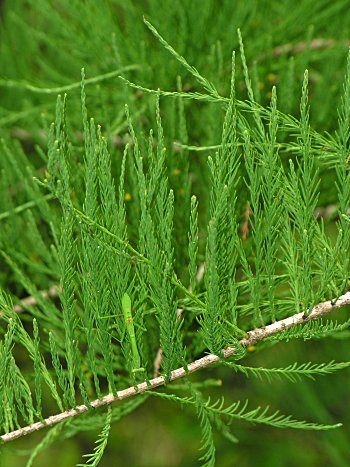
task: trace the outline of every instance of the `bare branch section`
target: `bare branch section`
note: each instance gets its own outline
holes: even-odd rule
[[[28,296],[24,298],[19,302],[19,303],[13,306],[13,311],[16,313],[22,313],[26,311],[26,307],[39,305],[38,304],[38,300],[33,296]],[[38,292],[43,298],[54,298],[58,297],[61,292],[61,288],[57,285],[53,285],[47,290],[42,290]],[[3,313],[0,309],[0,319],[3,315]]]
[[[20,304],[15,305],[13,308],[16,313],[21,313],[25,311],[25,307],[30,306],[34,306],[38,304],[38,302],[36,298],[32,296],[28,296],[21,300]],[[47,290],[43,290],[39,292],[44,298],[55,298],[59,295],[60,291],[60,287],[58,286],[53,285]]]
[[[334,301],[328,301],[320,303],[314,307],[310,313],[306,313],[302,312],[289,317],[266,326],[252,330],[247,333],[249,337],[240,340],[240,344],[245,347],[251,346],[264,339],[297,325],[305,323],[309,321],[318,319],[334,310],[350,304],[350,292],[347,292]],[[59,414],[49,417],[43,421],[35,423],[3,435],[0,438],[2,442],[8,442],[39,430],[59,423],[76,416],[89,410],[88,405],[79,405],[75,409],[71,409]],[[117,400],[122,400],[129,397],[134,396],[148,390],[161,386],[165,384],[165,379],[162,375],[150,380],[149,386],[145,382],[120,391],[115,395],[111,393],[100,399],[96,399],[90,403],[92,408],[96,408],[108,405]],[[219,362],[222,359],[216,355],[209,354],[193,362],[188,365],[188,372],[182,367],[172,371],[170,380],[173,381],[186,376],[189,374]],[[238,351],[237,347],[228,347],[223,350],[224,359],[232,356]]]
[[[333,48],[338,46],[349,47],[350,42],[347,40],[340,42],[333,39],[320,38],[316,38],[309,42],[300,42],[296,44],[292,43],[289,43],[278,46],[273,49],[272,54],[274,57],[278,57],[282,55],[289,54],[295,55],[303,52],[306,50],[315,50],[328,49]],[[260,62],[269,56],[271,54],[263,54],[255,59],[256,62]]]

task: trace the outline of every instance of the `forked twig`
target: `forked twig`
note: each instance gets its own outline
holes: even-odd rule
[[[350,292],[347,292],[334,301],[328,301],[320,303],[313,308],[309,314],[301,312],[284,319],[263,327],[257,328],[248,332],[248,337],[240,340],[239,344],[244,347],[251,346],[268,337],[300,324],[317,319],[329,313],[334,310],[350,304]],[[0,438],[2,442],[8,442],[20,437],[27,435],[46,427],[52,426],[90,410],[87,405],[79,405],[75,409],[71,409],[53,416],[3,435]],[[115,395],[111,393],[100,399],[96,399],[90,403],[92,408],[96,408],[108,405],[115,401],[124,399],[165,384],[167,379],[163,376],[159,376],[149,381],[149,385],[145,382],[139,384],[117,392]],[[170,381],[185,377],[189,374],[219,362],[221,358],[213,354],[209,354],[189,364],[187,373],[183,367],[176,369],[171,372]],[[223,350],[224,359],[233,355],[238,351],[238,347],[228,347]]]

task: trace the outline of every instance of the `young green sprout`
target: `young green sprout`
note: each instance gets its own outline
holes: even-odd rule
[[[137,345],[134,324],[132,316],[131,305],[131,300],[128,294],[126,292],[122,299],[122,306],[125,323],[127,332],[129,339],[132,355],[132,373],[135,374],[139,372],[144,373],[146,368],[141,367],[141,361]]]

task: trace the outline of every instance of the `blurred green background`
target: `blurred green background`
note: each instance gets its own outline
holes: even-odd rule
[[[118,79],[118,73],[141,85],[155,89],[176,90],[180,74],[183,90],[197,90],[192,78],[156,41],[142,21],[143,15],[155,26],[167,41],[207,78],[213,81],[221,94],[228,95],[232,49],[238,51],[237,27],[241,29],[256,100],[268,106],[272,85],[277,85],[279,109],[298,117],[301,84],[305,67],[309,70],[310,84],[311,123],[317,131],[333,132],[337,124],[337,107],[340,98],[349,44],[350,9],[347,1],[300,1],[164,0],[85,0],[6,0],[1,3],[0,48],[0,136],[6,141],[18,141],[32,165],[40,172],[42,161],[37,157],[36,144],[45,150],[47,129],[54,118],[56,95],[68,86],[68,114],[72,128],[81,128],[80,89],[71,87],[71,83],[79,83],[83,66],[88,79],[111,72],[113,76],[87,86],[87,107],[110,141],[118,142],[127,131],[123,105],[128,104],[138,127],[146,134],[154,119],[154,100],[128,87]],[[276,380],[271,383],[235,374],[224,367],[205,371],[206,377],[224,381],[223,385],[206,391],[214,398],[223,395],[230,401],[249,399],[252,407],[268,405],[298,418],[323,423],[345,423],[342,428],[327,432],[312,432],[274,429],[237,423],[231,429],[239,441],[235,446],[217,434],[217,466],[315,466],[350,466],[350,424],[348,370],[323,378],[294,384]],[[197,465],[200,431],[195,413],[150,397],[147,402],[113,427],[105,455],[100,466],[123,465],[150,467]],[[286,343],[252,352],[243,362],[249,366],[283,367],[294,362],[350,361],[350,349],[344,334],[337,339]],[[201,146],[218,144],[221,132],[220,110],[210,104],[186,103],[188,141],[180,142]],[[54,445],[36,459],[34,466],[70,466],[82,461],[81,455],[92,450],[98,432],[88,432]],[[0,466],[25,466],[27,453],[45,434],[41,432],[12,443],[1,449]],[[163,100],[162,105],[166,138],[169,145],[180,138],[172,120],[172,101]],[[237,67],[237,97],[243,100],[247,97],[240,63]],[[325,184],[319,201],[323,205],[331,204],[334,196],[334,186]],[[190,152],[191,164],[201,167],[208,153]],[[195,181],[195,189],[205,197],[205,172],[202,179]],[[2,283],[9,287],[9,273],[4,266],[0,272]],[[338,320],[343,321],[348,309],[337,313]],[[194,375],[190,381],[202,380],[204,375]],[[26,201],[17,193],[17,204]],[[20,294],[16,284],[11,284],[15,293]]]

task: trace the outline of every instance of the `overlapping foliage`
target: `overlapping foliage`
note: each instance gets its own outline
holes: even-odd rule
[[[39,20],[24,22],[19,1],[6,11],[1,56],[7,74],[0,82],[4,97],[0,117],[2,125],[0,243],[2,258],[1,284],[0,419],[3,433],[63,411],[141,382],[134,368],[133,345],[137,345],[147,381],[160,372],[169,382],[171,371],[209,352],[221,356],[225,346],[238,346],[246,331],[302,311],[307,314],[317,303],[338,297],[348,290],[350,225],[347,216],[350,199],[348,156],[350,108],[350,61],[339,38],[338,61],[342,60],[345,79],[337,117],[333,110],[332,89],[325,100],[326,114],[319,112],[310,125],[309,89],[315,86],[314,70],[323,63],[328,50],[312,52],[312,30],[307,28],[306,7],[298,6],[304,17],[297,25],[305,36],[305,53],[289,59],[286,53],[277,59],[278,84],[269,95],[260,95],[264,84],[259,77],[259,61],[270,67],[269,52],[250,35],[245,46],[256,62],[248,66],[240,30],[236,39],[227,40],[226,18],[232,11],[232,1],[223,2],[214,22],[210,18],[215,1],[202,8],[193,1],[174,9],[171,2],[164,2],[163,24],[155,12],[157,2],[147,3],[151,22],[139,18],[143,6],[119,1],[87,2],[84,25],[80,20],[81,1],[60,2],[59,8],[44,1],[30,2],[28,17],[40,10]],[[85,465],[97,465],[106,448],[111,425],[154,395],[195,409],[202,432],[202,465],[215,465],[214,430],[236,442],[228,423],[232,419],[277,427],[322,430],[339,426],[335,424],[299,421],[264,408],[247,409],[247,403],[205,400],[206,377],[203,371],[202,382],[183,384],[183,396],[176,395],[170,383],[163,392],[140,395],[122,405],[112,404],[107,414],[93,410],[50,430],[32,452],[27,465],[34,465],[35,456],[56,441],[89,429],[102,430]],[[345,368],[349,363],[324,363],[322,356],[318,363],[293,364],[282,368],[255,368],[232,361],[223,363],[234,370],[260,377],[284,376],[293,382]],[[317,322],[277,334],[264,345],[278,345],[281,340],[333,337],[346,330],[349,323]],[[320,2],[313,24],[316,30],[328,18],[341,12],[345,3]],[[337,213],[336,223],[325,223],[316,210],[324,204],[324,185]],[[134,343],[123,318],[122,298],[126,292],[132,299]],[[253,7],[236,5],[237,28],[253,15]],[[17,60],[10,46],[16,25],[16,45],[25,40],[27,50]],[[336,131],[329,135],[321,129],[335,130],[325,122],[325,114],[337,119]],[[22,304],[22,312],[13,308],[27,294],[36,304]],[[55,297],[49,301],[41,292],[55,286]],[[205,59],[199,58],[206,42],[213,45]],[[258,13],[256,18],[268,38],[269,30]],[[312,69],[300,76],[312,54]],[[210,25],[214,40],[207,33],[203,42],[201,33]],[[74,49],[63,46],[74,36]],[[35,78],[29,79],[28,70],[37,70]],[[200,23],[193,29],[194,14]],[[284,30],[282,16],[277,30]],[[246,355],[243,347],[237,358]],[[288,61],[287,72],[280,71]]]

